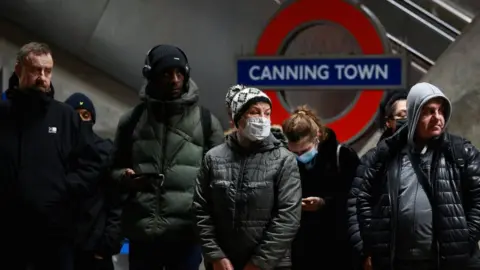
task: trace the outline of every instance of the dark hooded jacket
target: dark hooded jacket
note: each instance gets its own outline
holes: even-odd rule
[[[109,171],[110,167],[110,156],[113,146],[113,142],[109,139],[104,139],[95,134],[91,123],[84,123],[90,127],[87,131],[89,135],[94,137],[94,143],[98,151],[102,158],[101,173],[97,180],[98,185],[95,193],[91,196],[83,201],[79,208],[80,213],[77,219],[76,243],[78,248],[83,251],[92,252],[106,258],[118,253],[121,247],[121,222],[122,204],[123,199],[119,186],[110,177]]]
[[[122,224],[123,232],[130,241],[148,242],[157,240],[194,243],[196,239],[194,227],[194,217],[191,209],[193,198],[195,179],[201,164],[205,148],[209,149],[224,142],[223,129],[215,116],[211,115],[211,134],[209,139],[204,141],[201,117],[201,109],[198,103],[199,91],[195,84],[191,81],[189,90],[178,99],[171,101],[159,101],[151,98],[143,92],[140,93],[143,102],[122,116],[119,122],[114,142],[114,147],[112,155],[112,178],[124,186],[125,180],[122,175],[127,167],[132,169],[138,174],[145,173],[165,176],[163,180],[154,176],[145,178],[145,185],[140,189],[129,188],[129,197],[124,206],[122,216]],[[207,140],[209,145],[203,145]]]
[[[433,192],[436,199],[436,205],[433,205],[436,224],[434,233],[437,242],[438,262],[442,269],[461,269],[466,264],[479,266],[478,246],[480,222],[480,167],[480,152],[465,140],[464,147],[467,158],[466,163],[466,172],[462,173],[451,158],[450,134],[444,134],[436,143],[438,154],[434,162],[434,169],[431,173],[435,178],[437,184],[434,185]],[[396,201],[398,196],[395,182],[387,179],[395,179],[398,165],[394,157],[407,142],[407,128],[404,127],[392,137],[382,141],[364,161],[365,168],[362,174],[357,176],[362,183],[357,199],[358,216],[361,234],[363,239],[365,256],[369,256],[373,254],[372,258],[373,268],[384,269],[392,264],[395,241],[401,241],[396,232],[395,224],[397,223],[396,209]],[[461,188],[467,185],[470,189],[466,194],[467,201],[461,201]],[[466,175],[460,183],[459,175]],[[474,267],[466,269],[479,269]]]
[[[302,212],[301,227],[293,246],[294,260],[297,256],[303,260],[297,259],[297,262],[305,267],[315,267],[308,265],[312,259],[318,265],[340,254],[346,254],[341,261],[335,262],[336,267],[347,269],[352,266],[349,259],[350,249],[347,237],[347,223],[346,208],[347,196],[359,162],[358,156],[354,150],[349,147],[342,145],[337,155],[338,142],[332,129],[327,129],[327,138],[318,145],[318,155],[308,164],[299,163],[299,167],[302,184],[302,197],[320,197],[324,199],[326,204],[317,212]],[[337,157],[340,166],[337,166]]]
[[[427,261],[438,269],[463,269],[467,266],[477,265],[473,268],[478,270],[478,240],[480,236],[480,158],[478,150],[465,140],[446,133],[430,140],[421,153],[415,150],[415,136],[423,105],[434,99],[444,100],[443,115],[447,126],[451,112],[450,102],[437,87],[426,83],[420,83],[411,88],[408,98],[408,124],[378,145],[371,157],[363,163],[367,169],[359,177],[362,184],[357,197],[357,209],[361,235],[364,241],[364,254],[372,257],[373,268],[381,269],[394,266],[398,260],[410,261],[414,260]],[[460,167],[452,153],[453,140],[462,140],[461,150],[464,166]]]
[[[94,192],[96,179],[100,170],[101,159],[93,143],[93,138],[83,135],[85,127],[82,123],[77,113],[70,107],[53,99],[54,93],[54,87],[46,94],[33,89],[19,90],[14,84],[13,87],[7,90],[7,100],[0,101],[0,162],[2,166],[0,173],[0,213],[2,217],[0,233],[14,234],[18,232],[34,236],[49,236],[70,237],[74,230],[73,222],[76,208],[79,202]]]
[[[232,263],[235,269],[243,269],[248,262],[252,262],[261,269],[272,269],[278,266],[290,267],[289,249],[299,226],[301,211],[301,185],[295,156],[285,148],[281,144],[272,134],[267,138],[247,149],[239,145],[237,138],[238,134],[234,132],[228,136],[227,142],[212,149],[207,154],[197,179],[194,201],[194,208],[197,220],[197,224],[205,260],[210,262],[227,257]]]

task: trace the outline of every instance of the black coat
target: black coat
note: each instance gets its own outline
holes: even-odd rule
[[[460,170],[451,156],[451,148],[450,138],[454,135],[444,134],[433,146],[435,150],[432,168],[432,192],[433,196],[432,209],[434,221],[434,236],[437,244],[438,262],[441,269],[461,269],[466,263],[470,266],[475,265],[472,269],[479,269],[478,242],[480,235],[480,153],[470,142],[464,141],[465,161],[465,172]],[[357,199],[357,210],[361,234],[364,241],[364,251],[366,256],[371,256],[374,269],[384,269],[389,267],[394,259],[394,249],[396,241],[401,241],[395,233],[396,216],[398,191],[396,193],[396,173],[400,166],[397,160],[398,154],[407,142],[407,128],[403,128],[393,136],[381,142],[364,161],[365,168],[360,170],[357,181],[362,182]]]
[[[351,247],[353,248],[353,256],[357,266],[361,267],[366,257],[363,251],[363,242],[361,234],[358,220],[357,209],[357,197],[362,185],[362,177],[355,177],[352,184],[347,202],[348,228],[348,235]],[[375,153],[375,148],[372,148],[363,155],[358,166],[356,175],[362,176],[368,168],[364,165]]]
[[[78,248],[83,251],[90,252],[101,255],[105,258],[118,253],[121,247],[121,224],[120,224],[122,209],[122,203],[123,201],[119,186],[110,177],[110,154],[114,145],[111,140],[102,138],[97,135],[90,129],[89,133],[94,135],[95,141],[95,145],[102,157],[102,172],[97,181],[98,184],[96,192],[82,203],[79,210],[80,214],[77,223],[77,229],[76,240]]]
[[[346,205],[347,197],[359,160],[357,153],[352,149],[344,145],[340,148],[339,157],[340,168],[337,167],[337,148],[338,144],[335,133],[331,130],[327,130],[328,134],[327,139],[319,144],[317,154],[312,164],[306,165],[299,162],[299,167],[302,185],[303,198],[312,196],[324,198],[326,205],[317,212],[303,212],[300,229],[295,240],[292,250],[295,268],[299,270],[298,263],[306,264],[304,265],[312,268],[311,264],[322,265],[333,258],[342,258],[342,261],[335,261],[336,267],[352,267],[350,258],[351,252],[347,238],[347,226]]]
[[[73,219],[75,215],[73,211],[81,200],[94,192],[97,178],[100,169],[101,159],[93,143],[93,138],[82,135],[84,126],[78,115],[71,107],[53,99],[53,90],[47,95],[41,95],[36,92],[29,92],[12,89],[7,91],[8,99],[0,102],[0,213],[2,220],[0,233],[8,234],[23,233],[31,235],[70,237],[74,230]]]

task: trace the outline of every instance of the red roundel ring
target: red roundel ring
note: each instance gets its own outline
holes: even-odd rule
[[[283,45],[286,38],[300,26],[307,23],[315,21],[329,21],[334,22],[342,26],[352,34],[359,44],[363,54],[384,54],[385,51],[382,40],[372,22],[359,10],[355,7],[341,0],[330,0],[326,1],[312,0],[297,0],[277,13],[271,20],[263,32],[258,42],[256,49],[256,55],[262,56],[270,56],[277,55]],[[366,130],[375,116],[379,105],[383,97],[384,92],[381,90],[374,90],[362,89],[357,100],[350,110],[341,117],[337,118],[334,122],[329,123],[328,126],[336,132],[337,138],[340,142],[346,142],[350,141]],[[265,92],[271,99],[274,110],[272,117],[272,124],[280,124],[289,117],[290,113],[283,106],[279,99],[275,90],[266,90]]]

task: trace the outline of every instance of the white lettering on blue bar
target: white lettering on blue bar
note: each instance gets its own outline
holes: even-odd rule
[[[335,64],[332,69],[330,65],[264,65],[266,66],[254,65],[249,68],[249,76],[252,81],[271,81],[280,80],[284,81],[293,80],[297,81],[324,80],[329,80],[331,75],[333,73],[337,80],[388,80],[389,66],[386,64],[380,65],[382,64]]]

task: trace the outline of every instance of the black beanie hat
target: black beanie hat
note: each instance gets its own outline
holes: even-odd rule
[[[171,45],[159,45],[151,50],[147,56],[151,69],[149,73],[154,74],[161,72],[167,68],[180,68],[186,74],[188,71],[188,61],[186,57],[179,48]]]
[[[75,93],[68,97],[65,101],[65,103],[69,105],[74,109],[76,110],[80,109],[84,109],[90,112],[92,116],[92,120],[95,124],[96,118],[96,114],[94,105],[90,98],[89,98],[85,95],[81,93]]]

